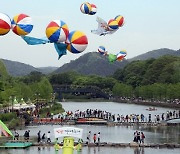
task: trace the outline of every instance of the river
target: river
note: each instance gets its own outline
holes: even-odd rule
[[[133,138],[133,134],[135,130],[143,131],[146,137],[145,139],[145,143],[180,143],[180,126],[166,126],[156,127],[136,125],[137,126],[107,126],[81,125],[77,125],[74,127],[83,128],[83,140],[86,141],[87,134],[91,129],[92,134],[95,133],[101,132],[101,142],[124,143],[128,143],[132,142]],[[156,107],[158,110],[152,111],[145,110],[150,106],[146,106],[131,104],[118,103],[110,102],[63,102],[62,104],[63,108],[67,111],[74,111],[78,110],[78,109],[82,111],[88,109],[99,109],[104,110],[110,112],[114,114],[124,114],[122,115],[131,114],[143,114],[148,117],[148,114],[152,114],[152,118],[155,115],[165,113],[168,111],[173,111],[173,109],[168,108]],[[148,153],[161,154],[180,153],[180,149],[163,149],[145,148],[141,149],[127,148],[118,148],[102,147],[98,148],[98,147],[92,148],[84,147],[82,153],[85,154],[107,154],[111,153],[114,154],[121,153],[132,154],[130,153],[137,154],[150,154]],[[53,133],[53,129],[59,127],[63,127],[59,125],[41,125],[39,126],[29,126],[25,128],[18,131],[20,135],[24,134],[25,130],[30,130],[30,136],[37,136],[37,132],[41,129],[41,133],[46,133],[51,130],[51,135],[52,141],[54,138]],[[47,148],[39,150],[35,147],[32,147],[26,150],[6,150],[3,154],[19,153],[18,154],[24,153],[31,154],[29,153],[38,154],[44,153],[43,154],[49,153],[48,154],[54,153],[54,148]],[[62,141],[62,139],[59,140]]]
[[[180,153],[180,149],[171,149],[163,148],[165,149],[151,148],[119,148],[101,147],[83,147],[82,151],[83,152],[79,153],[74,150],[74,154],[153,154],[178,154]],[[62,154],[62,150],[58,150],[60,151],[57,153],[55,152],[53,147],[46,147],[39,149],[37,148],[39,147],[30,147],[32,148],[24,149],[20,149],[6,150],[2,150],[1,149],[0,154]]]

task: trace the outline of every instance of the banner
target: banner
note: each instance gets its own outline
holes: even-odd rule
[[[84,129],[72,127],[62,127],[60,128],[54,128],[54,132],[55,138],[64,137],[66,136],[78,138],[82,138],[83,130]]]

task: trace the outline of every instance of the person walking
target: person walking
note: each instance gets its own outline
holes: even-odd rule
[[[51,143],[50,135],[50,131],[48,131],[47,136],[47,143]]]

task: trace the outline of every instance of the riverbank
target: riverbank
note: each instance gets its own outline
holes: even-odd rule
[[[156,102],[142,101],[135,101],[125,100],[113,99],[113,102],[122,103],[134,104],[139,105],[153,106],[158,107],[170,108],[178,110],[176,109],[180,109],[180,104],[170,103]]]
[[[153,102],[146,100],[143,101],[139,100],[140,101],[134,100],[122,99],[114,98],[106,99],[94,98],[92,99],[66,99],[62,102],[105,102],[103,101],[108,102],[114,102],[121,103],[134,104],[139,105],[152,106],[161,107],[168,108],[177,109],[175,110],[180,109],[180,104],[173,103],[157,102]]]

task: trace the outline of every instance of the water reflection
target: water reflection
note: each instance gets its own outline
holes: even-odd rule
[[[83,147],[82,152],[78,153],[77,151],[74,151],[74,154],[120,154],[118,153],[127,154],[163,154],[178,154],[180,153],[180,149],[171,149],[163,148],[165,149],[151,148],[144,148],[140,147],[134,148],[124,148],[106,147]],[[53,147],[49,147],[41,148],[38,150],[38,147],[31,147],[27,149],[20,149],[2,150],[1,149],[0,154],[62,154],[62,150],[60,150],[57,152],[56,153]]]
[[[142,147],[136,147],[138,148],[134,148],[134,154],[146,154],[144,152],[144,148]]]

